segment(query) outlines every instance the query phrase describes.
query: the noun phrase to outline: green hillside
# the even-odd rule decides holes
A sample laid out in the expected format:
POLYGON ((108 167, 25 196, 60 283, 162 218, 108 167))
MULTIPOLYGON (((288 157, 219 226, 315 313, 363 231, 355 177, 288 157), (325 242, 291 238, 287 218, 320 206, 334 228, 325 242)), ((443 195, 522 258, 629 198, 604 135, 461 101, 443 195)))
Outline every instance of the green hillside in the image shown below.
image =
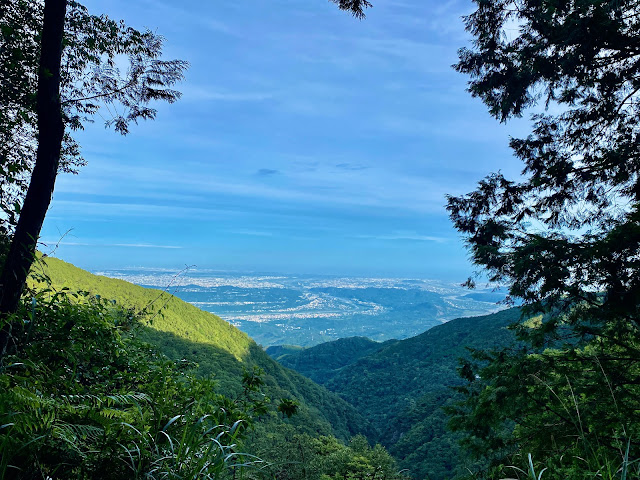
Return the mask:
POLYGON ((295 353, 305 349, 306 347, 299 346, 295 345, 273 345, 275 346, 270 346, 265 349, 266 353, 272 358, 279 361, 279 360, 292 353, 295 353))
POLYGON ((313 347, 302 349, 295 349, 290 346, 279 346, 266 348, 267 353, 283 365, 299 372, 318 383, 325 384, 335 376, 345 367, 354 363, 359 359, 382 349, 398 340, 390 340, 383 343, 377 342, 365 337, 349 337, 329 342, 323 343, 313 347))
MULTIPOLYGON (((163 291, 145 288, 120 280, 94 275, 58 259, 47 257, 33 269, 48 275, 54 289, 66 288, 87 291, 137 311, 147 310, 147 324, 141 335, 143 339, 159 347, 161 351, 171 359, 180 360, 184 359, 198 363, 198 374, 214 377, 221 393, 235 397, 240 391, 243 369, 250 369, 256 366, 265 371, 263 392, 274 401, 284 398, 294 399, 300 403, 299 412, 289 420, 299 431, 312 434, 333 435, 345 440, 358 433, 372 435, 366 419, 342 399, 294 371, 284 368, 272 359, 248 336, 217 316, 199 309, 163 291)), ((273 422, 278 417, 272 412, 273 422)))
POLYGON ((458 436, 446 431, 447 418, 440 408, 452 402, 455 393, 448 387, 461 384, 457 371, 460 357, 468 356, 467 346, 478 349, 507 345, 514 341, 513 334, 505 328, 520 317, 519 309, 511 309, 486 316, 457 319, 435 327, 418 336, 381 345, 373 352, 349 362, 350 358, 358 357, 358 346, 366 348, 374 342, 356 338, 327 343, 285 355, 281 360, 287 365, 297 368, 302 374, 326 380, 325 385, 331 390, 338 393, 371 421, 377 430, 377 440, 384 444, 399 462, 400 467, 409 469, 415 478, 443 479, 448 477, 461 468, 461 454, 457 444, 458 436))

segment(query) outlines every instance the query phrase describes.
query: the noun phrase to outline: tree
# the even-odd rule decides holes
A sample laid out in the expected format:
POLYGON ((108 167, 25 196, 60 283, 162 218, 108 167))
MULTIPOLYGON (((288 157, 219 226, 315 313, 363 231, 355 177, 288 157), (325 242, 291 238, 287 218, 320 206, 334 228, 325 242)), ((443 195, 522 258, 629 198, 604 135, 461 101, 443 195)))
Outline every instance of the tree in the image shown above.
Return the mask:
MULTIPOLYGON (((187 62, 161 60, 162 38, 149 31, 143 33, 107 18, 90 15, 86 9, 77 3, 63 0, 46 0, 43 8, 36 2, 9 3, 3 16, 2 33, 6 41, 2 76, 10 80, 2 88, 3 105, 0 129, 4 141, 2 151, 3 170, 12 174, 4 177, 2 187, 2 209, 6 214, 11 208, 19 214, 0 276, 0 314, 4 319, 17 308, 27 275, 34 258, 37 240, 54 190, 55 180, 63 158, 63 167, 80 161, 79 151, 68 130, 83 129, 83 124, 104 105, 119 105, 121 113, 109 117, 106 123, 122 134, 128 133, 129 125, 141 119, 153 119, 156 111, 148 105, 153 100, 175 101, 181 95, 170 88, 182 78, 187 62), (129 70, 122 76, 116 64, 117 57, 122 55, 129 58, 129 70), (21 207, 19 203, 21 187, 29 183, 21 207), (34 81, 37 85, 35 103, 31 93, 34 81), (13 144, 18 145, 19 157, 12 153, 13 144), (37 64, 37 76, 32 70, 37 64), (14 203, 8 209, 7 200, 14 203)), ((0 334, 0 353, 5 352, 11 324, 6 323, 0 334)), ((4 217, 3 231, 11 231, 13 216, 4 217)))
POLYGON ((284 420, 284 417, 290 418, 298 412, 299 407, 299 403, 293 399, 283 398, 279 403, 277 407, 277 411, 281 413, 284 420))
MULTIPOLYGON (((51 197, 58 167, 64 129, 60 100, 60 71, 62 51, 62 41, 66 8, 66 0, 50 1, 45 4, 39 67, 38 72, 37 115, 38 147, 36 163, 32 176, 32 180, 23 207, 23 213, 19 222, 0 277, 0 284, 2 291, 0 298, 0 313, 9 313, 15 311, 35 250, 35 246, 51 197)), ((0 339, 0 354, 4 354, 8 337, 7 325, 3 325, 2 335, 0 339)))
POLYGON ((602 412, 600 408, 580 412, 600 446, 615 451, 624 425, 640 423, 637 411, 640 317, 640 135, 640 2, 612 0, 476 0, 477 10, 466 18, 467 30, 474 35, 473 47, 460 49, 457 70, 470 75, 469 91, 484 102, 492 115, 503 123, 541 105, 532 116, 532 131, 527 138, 510 140, 514 154, 525 163, 521 179, 511 180, 496 172, 480 182, 476 190, 464 196, 448 198, 448 209, 456 228, 464 235, 475 264, 487 271, 492 282, 509 284, 510 295, 524 300, 526 319, 540 313, 540 322, 524 321, 515 327, 529 348, 479 355, 490 366, 479 374, 489 385, 469 387, 467 408, 459 411, 458 426, 482 434, 502 435, 502 443, 483 446, 498 449, 516 444, 534 449, 553 437, 558 448, 567 447, 577 436, 552 436, 562 430, 575 432, 574 417, 561 408, 559 397, 585 399, 583 404, 616 400, 620 412, 602 412), (478 416, 485 407, 485 422, 478 416))

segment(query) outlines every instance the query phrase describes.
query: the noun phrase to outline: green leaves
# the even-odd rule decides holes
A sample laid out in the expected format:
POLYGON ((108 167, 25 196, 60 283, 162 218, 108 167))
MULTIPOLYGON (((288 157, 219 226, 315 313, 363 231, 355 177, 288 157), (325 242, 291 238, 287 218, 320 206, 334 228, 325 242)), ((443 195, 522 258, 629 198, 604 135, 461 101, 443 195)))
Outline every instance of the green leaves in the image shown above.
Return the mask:
POLYGON ((282 413, 283 417, 291 418, 292 416, 296 414, 299 408, 299 403, 294 400, 285 398, 280 401, 277 407, 278 412, 282 413))
POLYGON ((14 333, 16 352, 4 359, 0 371, 0 475, 19 469, 25 477, 55 475, 71 478, 177 478, 178 473, 193 478, 216 478, 233 463, 235 444, 244 432, 250 414, 242 406, 214 392, 210 381, 197 379, 136 339, 130 326, 135 321, 128 312, 106 300, 77 293, 56 293, 49 289, 38 293, 35 304, 23 307, 17 315, 26 317, 14 333))

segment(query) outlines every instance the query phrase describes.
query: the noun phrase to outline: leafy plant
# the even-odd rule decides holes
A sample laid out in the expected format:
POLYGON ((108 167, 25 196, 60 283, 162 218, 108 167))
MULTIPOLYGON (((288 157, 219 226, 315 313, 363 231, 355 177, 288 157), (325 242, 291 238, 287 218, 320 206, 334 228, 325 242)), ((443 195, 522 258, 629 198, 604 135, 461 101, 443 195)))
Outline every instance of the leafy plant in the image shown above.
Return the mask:
POLYGON ((138 320, 130 311, 84 292, 56 292, 50 289, 44 289, 18 312, 21 328, 15 329, 12 355, 5 357, 0 367, 0 473, 3 478, 190 478, 216 478, 236 463, 236 444, 251 423, 251 401, 235 401, 214 392, 214 382, 194 377, 187 366, 169 361, 150 346, 137 340, 138 320))

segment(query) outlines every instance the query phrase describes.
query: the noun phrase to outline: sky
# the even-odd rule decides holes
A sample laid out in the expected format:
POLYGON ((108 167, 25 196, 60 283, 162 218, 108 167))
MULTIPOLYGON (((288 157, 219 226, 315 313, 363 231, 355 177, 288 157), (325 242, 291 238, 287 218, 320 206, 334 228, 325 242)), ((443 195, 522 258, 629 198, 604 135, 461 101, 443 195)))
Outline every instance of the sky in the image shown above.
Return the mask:
POLYGON ((198 0, 92 0, 84 3, 93 14, 104 13, 139 29, 149 28, 165 37, 165 58, 187 60, 191 65, 178 89, 184 94, 176 104, 157 104, 158 118, 132 127, 127 137, 105 129, 101 117, 77 136, 88 164, 77 175, 61 174, 42 233, 43 250, 89 270, 132 267, 183 269, 185 265, 224 270, 372 276, 402 276, 464 281, 473 270, 460 235, 453 229, 444 207, 446 194, 458 195, 471 191, 482 177, 499 170, 513 178, 522 168, 508 148, 509 135, 526 135, 526 121, 502 125, 489 116, 484 105, 465 90, 468 79, 451 68, 457 58, 457 49, 470 44, 461 17, 474 9, 470 0, 374 0, 365 20, 357 20, 326 0, 252 0, 205 2, 198 0))

